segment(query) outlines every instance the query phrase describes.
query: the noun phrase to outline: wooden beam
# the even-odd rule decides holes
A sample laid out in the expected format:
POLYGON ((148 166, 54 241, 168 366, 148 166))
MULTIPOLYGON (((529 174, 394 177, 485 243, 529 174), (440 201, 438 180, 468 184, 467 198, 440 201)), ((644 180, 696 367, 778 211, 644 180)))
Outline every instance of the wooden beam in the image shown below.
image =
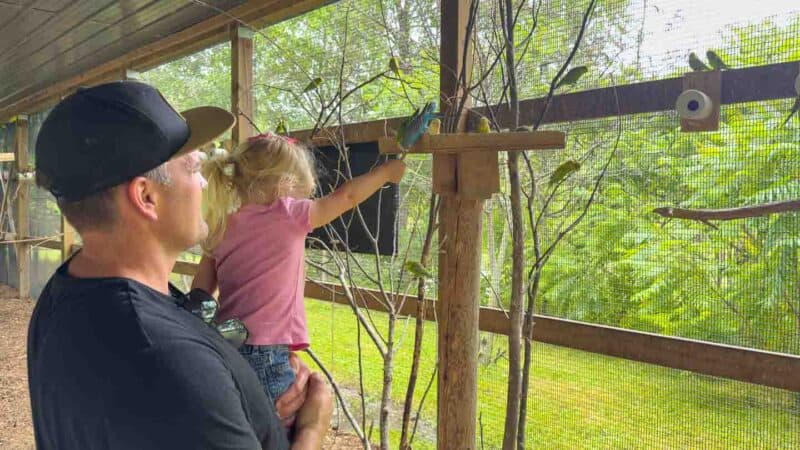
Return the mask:
POLYGON ((230 29, 231 49, 231 111, 237 119, 232 131, 232 141, 239 144, 254 134, 254 128, 250 121, 254 120, 252 83, 253 77, 253 31, 237 24, 233 24, 230 29))
POLYGON ((0 103, 0 123, 17 114, 24 112, 33 112, 53 104, 79 87, 117 79, 123 68, 129 68, 142 71, 228 40, 229 36, 229 26, 241 20, 257 28, 280 22, 335 2, 334 0, 250 0, 245 3, 230 10, 225 14, 220 14, 157 41, 134 50, 80 74, 54 84, 38 91, 25 93, 12 98, 3 99, 0 103))
POLYGON ((60 248, 61 252, 61 258, 62 262, 66 261, 73 253, 73 248, 75 245, 76 235, 76 231, 62 214, 61 217, 61 225, 62 239, 60 240, 61 246, 60 248))
POLYGON ((313 130, 300 130, 291 132, 290 135, 295 138, 302 141, 310 141, 316 146, 321 147, 334 145, 343 137, 345 142, 349 144, 358 143, 375 142, 384 137, 392 137, 399 128, 403 118, 391 118, 365 122, 328 127, 317 131, 313 139, 311 136, 313 130))
POLYGON ((0 153, 0 162, 13 162, 15 159, 15 153, 11 152, 6 152, 8 153, 0 153))
MULTIPOLYGON (((19 175, 29 173, 28 137, 28 116, 21 115, 16 119, 14 144, 17 179, 16 214, 15 222, 17 235, 22 237, 30 235, 29 216, 30 182, 19 175)), ((30 298, 30 260, 31 248, 29 242, 18 242, 16 246, 16 253, 18 277, 18 287, 20 298, 30 298)))
MULTIPOLYGON (((536 132, 471 133, 430 135, 426 134, 410 149, 408 153, 430 153, 434 154, 443 153, 456 154, 474 152, 489 152, 527 150, 562 149, 565 147, 566 139, 564 132, 554 131, 540 131, 536 132)), ((404 152, 393 137, 389 137, 379 138, 379 147, 380 153, 389 154, 396 154, 404 152)))
MULTIPOLYGON (((683 90, 683 77, 671 78, 590 90, 554 96, 542 123, 558 123, 666 111, 674 111, 677 98, 683 90)), ((798 74, 798 61, 721 71, 721 101, 723 105, 791 98, 795 98, 794 82, 798 74)), ((520 102, 520 124, 533 124, 540 115, 545 103, 545 98, 524 100, 520 102)), ((500 127, 509 128, 513 123, 507 105, 494 106, 500 127)), ((487 107, 480 107, 473 110, 477 115, 488 115, 487 107)))

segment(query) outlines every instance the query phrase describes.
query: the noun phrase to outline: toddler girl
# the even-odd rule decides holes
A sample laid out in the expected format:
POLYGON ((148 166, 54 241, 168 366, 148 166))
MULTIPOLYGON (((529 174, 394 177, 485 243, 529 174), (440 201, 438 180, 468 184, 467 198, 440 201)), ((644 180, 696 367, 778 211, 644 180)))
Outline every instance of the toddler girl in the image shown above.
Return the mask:
POLYGON ((367 199, 387 182, 399 183, 406 167, 401 160, 390 160, 366 174, 348 181, 331 194, 317 199, 310 198, 317 188, 314 165, 310 151, 292 139, 271 134, 263 134, 251 138, 229 154, 216 155, 207 161, 203 170, 209 184, 206 220, 209 226, 209 236, 204 246, 206 251, 192 286, 212 293, 219 287, 219 320, 237 317, 243 321, 251 334, 240 350, 256 372, 268 396, 273 402, 293 383, 295 375, 289 363, 290 352, 307 348, 309 344, 304 305, 304 254, 306 237, 312 230, 330 222, 367 199))

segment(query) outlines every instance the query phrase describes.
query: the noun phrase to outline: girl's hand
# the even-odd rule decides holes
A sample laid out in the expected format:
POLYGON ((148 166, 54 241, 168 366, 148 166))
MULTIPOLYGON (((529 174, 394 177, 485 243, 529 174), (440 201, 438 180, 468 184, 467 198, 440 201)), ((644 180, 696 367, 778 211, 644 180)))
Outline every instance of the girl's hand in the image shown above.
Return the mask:
POLYGON ((403 176, 406 169, 405 163, 401 160, 397 159, 393 159, 388 161, 379 167, 384 170, 385 170, 386 174, 387 181, 395 184, 399 183, 403 176))

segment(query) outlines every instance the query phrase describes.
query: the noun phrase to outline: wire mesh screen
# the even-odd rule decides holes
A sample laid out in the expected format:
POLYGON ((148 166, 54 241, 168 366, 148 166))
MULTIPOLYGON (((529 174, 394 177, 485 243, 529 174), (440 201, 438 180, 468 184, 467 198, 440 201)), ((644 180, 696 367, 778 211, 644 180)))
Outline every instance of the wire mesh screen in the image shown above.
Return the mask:
MULTIPOLYGON (((565 151, 527 152, 533 176, 523 173, 523 188, 534 200, 533 218, 545 246, 587 209, 580 223, 558 244, 542 272, 534 310, 541 315, 800 355, 799 247, 800 219, 795 213, 709 224, 695 221, 668 220, 652 212, 657 207, 728 208, 798 198, 800 124, 781 125, 792 103, 786 100, 723 106, 719 132, 681 134, 675 113, 669 112, 543 126, 568 133, 565 151), (555 186, 549 182, 554 172, 566 159, 576 159, 582 167, 561 184, 543 214, 541 210, 555 186)), ((534 342, 526 421, 528 447, 580 448, 800 448, 800 396, 795 393, 542 344, 534 342)), ((254 121, 264 132, 283 120, 291 131, 309 127, 330 113, 329 125, 405 115, 425 100, 438 97, 439 3, 426 0, 402 1, 346 0, 255 33, 254 121), (388 65, 391 56, 398 58, 403 85, 388 65)), ((619 0, 597 3, 571 66, 587 65, 588 74, 558 93, 679 76, 689 70, 690 51, 710 65, 705 51, 712 49, 734 68, 800 60, 800 7, 786 1, 766 1, 746 5, 715 0, 619 0)), ((361 429, 376 443, 386 360, 377 349, 390 335, 395 345, 390 421, 392 445, 396 447, 412 356, 415 321, 399 314, 391 328, 388 314, 360 309, 362 327, 350 307, 309 300, 307 305, 312 347, 332 373, 361 429)), ((397 256, 351 255, 309 250, 309 276, 319 281, 415 294, 417 282, 405 265, 419 260, 424 244, 431 176, 430 158, 411 156, 409 173, 401 186, 397 256)), ((588 1, 549 0, 522 4, 516 35, 520 99, 545 96, 577 37, 588 1), (537 23, 530 40, 525 32, 537 23)), ((179 109, 208 104, 228 107, 230 51, 224 44, 144 73, 179 109)), ((481 305, 508 309, 511 245, 505 154, 501 154, 501 193, 486 202, 483 227, 481 305)), ((479 446, 493 449, 502 446, 508 372, 507 337, 481 332, 479 362, 479 446)), ((436 447, 436 325, 428 322, 422 342, 421 363, 412 410, 413 449, 436 447)), ((475 75, 491 67, 502 42, 495 3, 481 2, 477 27, 475 75)), ((41 235, 57 233, 54 209, 44 193, 34 192, 31 233, 41 235)), ((473 101, 477 106, 504 101, 501 63, 489 74, 473 101)), ((435 295, 437 241, 434 237, 427 276, 428 297, 435 295)), ((377 300, 384 310, 398 310, 407 299, 392 297, 377 300)), ((13 272, 13 246, 3 248, 5 273, 13 272)), ((526 256, 535 253, 528 222, 526 256)), ((333 424, 348 427, 340 409, 333 424)), ((198 248, 184 256, 196 262, 198 248)))
MULTIPOLYGON (((60 214, 52 195, 34 184, 30 184, 29 205, 29 226, 27 230, 21 230, 16 222, 16 200, 19 184, 14 176, 16 171, 12 170, 13 162, 3 164, 2 173, 3 181, 0 185, 4 206, 0 210, 0 225, 4 233, 12 233, 12 242, 20 236, 25 239, 32 237, 48 237, 52 240, 59 240, 61 231, 60 214)), ((40 247, 38 243, 32 246, 30 270, 31 297, 37 297, 49 278, 61 262, 61 252, 40 247)), ((0 249, 0 283, 18 287, 18 281, 16 249, 13 243, 6 243, 0 249)), ((30 164, 35 167, 35 145, 39 130, 49 111, 42 111, 28 116, 28 153, 30 164)), ((14 152, 15 123, 8 123, 0 132, 0 152, 14 152)))
POLYGON ((407 115, 426 101, 438 98, 439 18, 439 2, 428 0, 405 2, 362 0, 345 0, 268 28, 255 35, 254 91, 258 123, 271 130, 282 118, 290 129, 311 128, 324 110, 323 120, 333 110, 337 110, 325 124, 349 123, 407 115), (316 90, 303 92, 317 77, 322 81, 316 90), (393 56, 397 59, 399 72, 391 71, 389 61, 393 56), (407 83, 401 84, 397 79, 401 77, 407 83), (341 108, 335 107, 341 98, 341 108))

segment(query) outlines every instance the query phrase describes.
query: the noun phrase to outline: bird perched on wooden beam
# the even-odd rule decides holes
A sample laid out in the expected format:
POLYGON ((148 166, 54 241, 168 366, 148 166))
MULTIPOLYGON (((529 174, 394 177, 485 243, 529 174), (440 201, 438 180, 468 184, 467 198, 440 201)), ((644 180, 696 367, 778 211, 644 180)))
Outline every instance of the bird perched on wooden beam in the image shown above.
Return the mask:
POLYGON ((432 120, 438 116, 435 112, 436 106, 436 102, 430 100, 421 111, 418 107, 413 114, 403 121, 397 133, 396 139, 398 143, 404 151, 408 151, 426 132, 432 120))

